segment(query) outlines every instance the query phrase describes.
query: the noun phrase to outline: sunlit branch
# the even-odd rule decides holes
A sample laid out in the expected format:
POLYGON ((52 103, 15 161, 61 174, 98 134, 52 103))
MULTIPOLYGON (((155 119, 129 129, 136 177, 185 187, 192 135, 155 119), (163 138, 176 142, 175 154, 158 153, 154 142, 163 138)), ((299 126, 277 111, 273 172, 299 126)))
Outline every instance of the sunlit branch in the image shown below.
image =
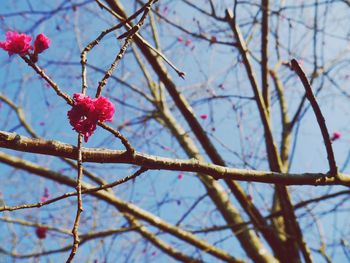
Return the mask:
MULTIPOLYGON (((272 183, 286 185, 350 185, 350 176, 346 174, 339 174, 339 178, 328 177, 323 173, 314 173, 292 174, 264 171, 259 171, 231 168, 217 165, 209 163, 201 162, 195 159, 185 160, 175 159, 149 155, 137 152, 132 157, 125 151, 89 148, 82 148, 82 157, 84 162, 107 163, 126 163, 138 165, 151 170, 165 170, 195 172, 206 174, 218 179, 224 179, 259 182, 264 183, 272 183)), ((77 149, 75 146, 55 141, 49 141, 42 139, 33 139, 13 133, 4 132, 0 132, 0 147, 27 152, 37 153, 75 159, 77 149)))

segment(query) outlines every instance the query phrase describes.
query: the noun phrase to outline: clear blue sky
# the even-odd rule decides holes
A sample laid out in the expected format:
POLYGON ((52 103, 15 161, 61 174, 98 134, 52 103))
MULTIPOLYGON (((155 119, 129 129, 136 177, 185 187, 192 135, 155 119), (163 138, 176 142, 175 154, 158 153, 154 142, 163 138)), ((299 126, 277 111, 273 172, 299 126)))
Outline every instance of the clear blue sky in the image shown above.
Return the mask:
MULTIPOLYGON (((197 116, 207 114, 210 118, 201 122, 231 167, 244 167, 244 163, 234 153, 254 156, 249 161, 256 169, 267 169, 267 162, 260 158, 265 152, 259 118, 254 101, 234 99, 215 101, 209 104, 200 102, 214 93, 218 95, 230 95, 253 96, 243 67, 237 61, 237 55, 231 46, 214 47, 205 42, 199 42, 180 31, 161 23, 160 27, 162 47, 166 55, 187 74, 184 81, 169 69, 175 82, 192 103, 197 116), (193 42, 190 47, 178 42, 178 36, 193 42), (237 128, 241 120, 243 126, 237 128)), ((80 50, 100 32, 110 26, 113 20, 96 6, 94 1, 74 1, 81 4, 74 12, 69 1, 15 1, 2 0, 0 4, 0 40, 7 30, 17 30, 33 35, 43 32, 52 39, 52 47, 41 56, 39 63, 66 93, 72 94, 80 91, 80 50), (46 12, 58 7, 62 8, 51 17, 46 12)), ((49 139, 75 144, 76 134, 69 125, 66 114, 70 107, 60 99, 17 57, 8 57, 5 52, 0 52, 0 91, 21 105, 30 123, 39 135, 49 139)), ((177 172, 155 171, 115 189, 117 194, 173 223, 177 221, 199 195, 204 194, 203 186, 190 174, 179 181, 177 172)), ((318 98, 330 132, 340 131, 343 137, 333 144, 338 166, 342 168, 349 151, 349 116, 348 97, 344 96, 342 90, 347 91, 346 75, 350 67, 346 65, 330 70, 329 75, 339 80, 340 88, 335 87, 327 78, 315 80, 314 89, 324 86, 318 98)), ((328 166, 322 138, 312 111, 308 110, 301 123, 291 168, 291 172, 327 172, 328 166)), ((312 34, 306 34, 305 25, 312 25, 313 12, 307 5, 310 1, 304 1, 306 5, 302 13, 291 8, 284 13, 286 17, 285 28, 281 29, 281 42, 296 49, 298 54, 290 54, 282 49, 282 59, 287 61, 296 56, 306 56, 304 66, 307 72, 312 71, 312 64, 307 62, 312 58, 312 34)), ((137 150, 159 155, 187 158, 179 146, 167 131, 155 123, 145 126, 141 124, 122 130, 134 144, 137 150)), ((319 27, 327 23, 325 38, 318 41, 318 55, 327 62, 339 57, 348 46, 349 40, 339 38, 350 29, 344 21, 350 12, 341 5, 334 4, 326 17, 319 21, 319 27)), ((12 180, 0 185, 0 190, 8 205, 14 205, 21 201, 36 202, 45 188, 49 187, 51 194, 55 196, 68 190, 64 187, 16 171, 12 180)), ((112 126, 117 127, 128 121, 142 118, 153 110, 148 102, 141 100, 119 83, 109 80, 107 93, 116 105, 117 111, 112 126), (118 100, 124 101, 127 105, 121 105, 118 100)), ((199 25, 226 41, 233 41, 229 31, 222 31, 223 25, 219 23, 213 24, 179 1, 159 1, 160 10, 167 13, 168 18, 197 32, 199 25)), ((59 220, 55 221, 52 217, 67 216, 68 209, 63 205, 71 206, 71 221, 74 217, 75 206, 72 198, 71 203, 65 201, 51 206, 41 212, 30 210, 10 213, 14 217, 35 218, 38 212, 40 221, 60 226, 59 220), (55 209, 60 210, 60 205, 65 208, 55 214, 55 209)), ((107 68, 118 50, 119 44, 111 34, 88 57, 90 63, 103 69, 107 68)), ((130 52, 118 67, 115 76, 128 81, 137 87, 145 88, 146 83, 130 52)), ((322 218, 325 234, 330 242, 342 231, 350 231, 345 211, 335 219, 327 215, 322 218), (338 228, 327 227, 336 223, 338 228)), ((290 109, 293 113, 304 90, 295 77, 288 78, 288 70, 282 70, 290 109)), ((130 174, 133 170, 124 166, 87 164, 89 168, 108 181, 130 174)), ((122 149, 122 145, 105 132, 98 129, 85 147, 104 147, 122 149)), ((64 166, 56 158, 24 154, 23 157, 73 177, 75 173, 64 166)), ((0 110, 1 129, 25 134, 12 112, 8 118, 9 109, 3 106, 0 110)), ((295 202, 328 192, 328 187, 291 187, 295 202)), ((207 216, 207 225, 223 223, 206 197, 193 213, 207 216)), ((266 185, 250 185, 243 183, 245 189, 252 190, 259 206, 267 205, 258 196, 271 194, 271 188, 266 185)), ((80 228, 82 232, 89 231, 93 224, 92 208, 96 205, 92 198, 87 198, 84 218, 87 223, 80 228)), ((243 26, 253 10, 242 8, 240 14, 243 30, 246 37, 259 27, 243 26)), ((93 95, 97 83, 102 77, 101 73, 88 69, 89 94, 93 95)), ((312 240, 312 236, 317 236, 315 225, 309 218, 300 222, 305 226, 311 225, 304 234, 310 234, 310 243, 317 247, 319 240, 312 240)), ((164 262, 165 257, 151 255, 157 249, 151 248, 144 256, 144 262, 164 262)), ((110 228, 121 225, 123 220, 113 223, 111 210, 104 207, 109 217, 100 227, 110 228)), ((277 139, 280 133, 278 105, 274 103, 274 129, 277 139)), ((238 244, 232 236, 220 245, 230 251, 238 244)), ((231 235, 229 230, 210 237, 211 243, 231 235)), ((259 49, 259 38, 255 37, 249 47, 258 55, 259 49)), ((34 231, 28 230, 28 247, 36 243, 34 231)), ((324 211, 332 207, 333 203, 313 208, 314 212, 324 211)), ((0 164, 0 171, 6 174, 13 172, 12 168, 0 164)), ((339 252, 335 258, 337 262, 345 262, 344 254, 339 252)), ((196 216, 186 221, 186 226, 196 225, 196 216)), ((271 66, 276 60, 276 53, 271 49, 270 54, 271 66)), ((174 110, 174 116, 188 129, 178 112, 174 110)), ((225 7, 231 7, 231 0, 221 5, 221 16, 225 7)), ((89 245, 85 245, 78 253, 89 253, 89 245)), ((48 249, 63 245, 51 243, 48 249)), ((142 250, 143 246, 139 244, 134 253, 142 250)), ((62 255, 51 257, 55 261, 61 259, 62 255)), ((345 61, 350 58, 347 53, 341 58, 345 61)), ((112 240, 106 239, 105 244, 113 244, 112 240)), ((296 1, 286 1, 289 7, 296 1)), ((238 256, 244 257, 243 252, 237 252, 238 256)), ((126 239, 123 235, 116 242, 126 239)), ((127 6, 128 10, 133 10, 133 6, 127 6)), ((0 226, 5 232, 8 227, 0 226)), ((186 246, 182 244, 181 248, 187 250, 186 246)), ((325 11, 323 4, 320 13, 325 11)), ((63 225, 69 229, 71 225, 63 225)), ((349 172, 347 165, 345 171, 349 172)))

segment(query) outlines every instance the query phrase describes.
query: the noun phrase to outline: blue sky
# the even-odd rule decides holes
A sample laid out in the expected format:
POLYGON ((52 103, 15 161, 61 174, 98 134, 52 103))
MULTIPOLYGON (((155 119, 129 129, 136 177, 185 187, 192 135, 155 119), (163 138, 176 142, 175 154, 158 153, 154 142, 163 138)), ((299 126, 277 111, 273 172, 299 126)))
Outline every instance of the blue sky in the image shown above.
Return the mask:
MULTIPOLYGON (((196 115, 207 114, 210 118, 200 121, 231 167, 244 167, 244 163, 236 154, 252 155, 248 162, 257 169, 269 169, 264 156, 265 152, 261 125, 254 101, 237 99, 219 100, 208 103, 199 103, 213 94, 249 96, 253 95, 243 67, 240 63, 234 48, 225 46, 210 46, 208 42, 199 42, 176 29, 162 23, 159 27, 164 53, 180 68, 187 73, 185 80, 179 79, 174 71, 169 71, 178 87, 192 102, 196 115), (178 41, 179 36, 193 41, 189 47, 178 41)), ((111 26, 114 21, 102 11, 91 1, 78 1, 83 4, 74 11, 69 1, 12 1, 2 0, 0 4, 0 32, 3 40, 6 31, 10 29, 25 32, 34 36, 44 31, 52 40, 51 48, 41 56, 39 63, 66 93, 71 95, 81 90, 80 50, 103 30, 111 26), (64 8, 51 17, 45 12, 60 7, 64 8)), ((76 144, 76 134, 69 125, 66 114, 70 107, 62 100, 17 57, 8 57, 5 52, 0 52, 0 90, 22 106, 29 121, 39 135, 45 138, 76 144)), ((326 25, 324 37, 317 42, 317 52, 320 58, 319 63, 331 61, 340 56, 343 62, 328 74, 340 81, 338 89, 328 78, 318 78, 313 85, 316 90, 323 85, 318 99, 330 132, 341 131, 343 137, 333 144, 338 166, 342 168, 349 151, 348 143, 349 117, 348 99, 341 91, 347 89, 345 77, 349 69, 347 62, 348 54, 341 56, 348 46, 348 37, 339 38, 350 30, 345 22, 348 13, 341 4, 333 4, 328 16, 322 16, 318 26, 326 25)), ((171 222, 175 223, 199 196, 204 194, 204 188, 193 175, 187 174, 179 181, 177 172, 154 171, 116 189, 117 193, 127 200, 131 201, 171 222)), ((300 125, 291 168, 291 172, 327 172, 328 166, 322 138, 312 111, 308 109, 300 125)), ((280 33, 283 44, 295 51, 295 55, 281 48, 282 60, 287 61, 294 57, 305 57, 304 66, 307 72, 312 71, 313 37, 305 28, 313 23, 313 9, 307 7, 309 1, 305 1, 305 7, 302 11, 291 8, 284 12, 285 19, 280 33)), ((122 129, 139 151, 178 158, 187 158, 176 141, 169 136, 169 132, 153 121, 146 125, 140 124, 122 129)), ((7 175, 13 172, 15 176, 0 188, 8 205, 14 205, 21 201, 36 202, 46 185, 55 196, 69 189, 53 183, 12 169, 0 163, 0 170, 7 175), (25 187, 13 187, 20 182, 29 182, 25 187)), ((138 97, 118 82, 110 79, 105 91, 116 104, 117 113, 111 126, 119 127, 126 122, 142 118, 154 109, 148 102, 138 97), (121 105, 118 100, 124 101, 128 106, 121 105)), ((160 11, 167 6, 168 18, 196 32, 198 24, 212 34, 216 33, 219 39, 232 40, 232 36, 225 25, 207 20, 179 1, 165 1, 160 4, 160 11)), ((112 61, 122 42, 116 41, 115 36, 110 34, 88 56, 88 62, 105 70, 112 61)), ((118 67, 114 75, 147 91, 146 82, 134 59, 133 55, 129 52, 118 67)), ((286 87, 290 112, 294 112, 303 91, 301 83, 286 69, 281 69, 281 74, 286 87)), ((113 165, 86 164, 89 168, 108 181, 130 174, 134 169, 125 166, 113 165)), ((345 211, 335 219, 332 214, 322 217, 325 234, 330 241, 339 234, 342 229, 349 231, 345 211), (333 230, 326 226, 336 222, 338 229, 333 230)), ((185 224, 196 227, 196 213, 207 216, 207 225, 222 224, 208 198, 205 198, 185 224)), ((43 209, 38 218, 52 224, 52 217, 63 216, 75 210, 73 199, 43 209)), ((53 157, 21 154, 23 158, 37 162, 54 170, 63 170, 67 176, 74 177, 75 173, 53 157)), ((98 130, 85 146, 122 149, 122 145, 105 132, 98 130)), ((337 189, 324 187, 291 187, 295 202, 337 189)), ((1 110, 1 129, 26 134, 22 128, 18 128, 18 120, 4 105, 1 110)), ((266 205, 258 195, 269 196, 271 186, 242 183, 244 188, 252 191, 257 204, 262 207, 266 205)), ((244 24, 255 10, 242 6, 240 10, 243 31, 247 37, 259 27, 244 24)), ((88 68, 89 95, 93 95, 102 74, 88 68)), ((82 231, 88 231, 93 224, 93 200, 87 197, 86 226, 82 226, 82 231)), ((305 233, 311 244, 318 245, 319 240, 314 240, 316 229, 308 217, 301 220, 303 226, 311 225, 305 233)), ((272 121, 277 140, 281 131, 278 104, 274 103, 272 121)), ((164 262, 164 256, 151 256, 156 249, 150 249, 142 260, 164 262)), ((36 217, 37 210, 11 213, 14 217, 36 217)), ((259 51, 259 38, 255 36, 249 46, 256 55, 259 51)), ((220 245, 229 250, 238 243, 231 237, 220 245)), ((210 237, 211 243, 230 235, 229 230, 210 237)), ((172 108, 174 115, 187 131, 187 126, 177 110, 172 108)), ((133 238, 121 236, 118 244, 132 244, 133 238)), ((319 212, 332 207, 332 203, 320 205, 312 211, 319 212)), ((33 232, 29 232, 28 248, 36 242, 33 232)), ((272 65, 277 61, 277 53, 271 50, 270 61, 272 65)), ((343 253, 338 253, 335 259, 338 263, 346 260, 343 253)), ((231 7, 231 1, 226 1, 220 8, 222 16, 224 8, 231 7)), ((110 218, 99 227, 108 227, 114 221, 110 218)), ((103 246, 114 245, 113 240, 105 239, 103 246)), ((134 253, 142 251, 143 245, 139 242, 134 253)), ((90 250, 89 245, 84 245, 80 255, 90 250)), ((109 217, 114 216, 112 209, 105 208, 109 217)), ((320 5, 319 13, 326 12, 324 5, 320 5)), ((115 227, 124 223, 119 217, 115 227)), ((292 6, 295 1, 287 1, 286 6, 292 6)), ((145 28, 144 35, 148 36, 149 28, 145 28)), ((180 248, 191 250, 182 243, 180 248)), ((135 7, 131 5, 126 8, 131 11, 135 7)), ((47 248, 58 246, 50 243, 47 248)), ((244 257, 243 252, 238 252, 238 256, 244 257)), ((164 239, 173 242, 166 235, 164 239)), ((346 166, 344 172, 350 172, 346 166)), ((52 260, 59 260, 60 255, 52 260)), ((169 105, 173 104, 168 97, 169 105)))

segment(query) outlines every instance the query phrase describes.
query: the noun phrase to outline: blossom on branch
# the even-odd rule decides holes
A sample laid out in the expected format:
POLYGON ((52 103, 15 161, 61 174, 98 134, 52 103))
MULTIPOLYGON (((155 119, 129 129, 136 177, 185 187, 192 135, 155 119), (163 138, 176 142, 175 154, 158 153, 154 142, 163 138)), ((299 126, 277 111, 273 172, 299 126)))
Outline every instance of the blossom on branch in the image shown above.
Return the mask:
POLYGON ((84 137, 84 141, 87 142, 89 137, 92 135, 96 128, 98 121, 104 122, 105 121, 111 121, 113 117, 115 110, 114 105, 106 98, 102 96, 96 99, 91 99, 90 97, 80 93, 73 94, 74 104, 71 110, 67 113, 70 123, 77 132, 82 133, 84 137))
POLYGON ((34 43, 34 47, 31 45, 32 37, 28 35, 19 33, 14 31, 8 31, 6 34, 6 41, 0 41, 0 46, 3 50, 7 51, 10 56, 14 54, 19 54, 20 56, 24 56, 28 55, 31 61, 35 64, 38 60, 38 54, 44 51, 49 48, 51 41, 48 37, 43 34, 39 34, 36 38, 34 43))
POLYGON ((41 202, 45 202, 49 200, 50 197, 48 188, 46 186, 44 189, 44 193, 40 200, 41 202))
POLYGON ((331 141, 335 141, 341 138, 341 133, 337 131, 335 132, 334 132, 331 138, 331 141))
POLYGON ((41 53, 47 49, 48 49, 51 42, 51 41, 48 37, 43 34, 38 34, 36 38, 34 44, 34 53, 38 54, 41 53))
POLYGON ((98 120, 102 122, 105 121, 111 121, 113 117, 115 111, 114 106, 108 99, 102 96, 100 96, 100 97, 94 100, 95 110, 98 117, 98 120))
POLYGON ((17 32, 8 31, 6 34, 6 40, 0 42, 0 46, 3 50, 7 51, 10 56, 14 54, 18 54, 22 56, 28 55, 29 51, 29 50, 33 49, 33 48, 30 43, 32 39, 32 37, 28 35, 24 34, 21 34, 17 32))

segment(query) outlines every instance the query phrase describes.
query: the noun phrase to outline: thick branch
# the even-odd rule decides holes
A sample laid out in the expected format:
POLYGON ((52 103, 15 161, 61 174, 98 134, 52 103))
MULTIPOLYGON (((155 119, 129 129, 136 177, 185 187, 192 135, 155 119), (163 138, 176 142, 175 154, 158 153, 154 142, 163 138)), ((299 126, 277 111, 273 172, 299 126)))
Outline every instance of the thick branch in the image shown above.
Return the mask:
MULTIPOLYGON (((287 174, 283 173, 264 171, 259 171, 231 168, 203 162, 193 159, 187 160, 175 159, 149 155, 138 152, 132 157, 126 151, 102 149, 90 148, 82 148, 82 157, 84 162, 109 163, 125 163, 138 165, 148 169, 159 170, 183 171, 201 173, 209 175, 217 179, 227 179, 258 182, 265 183, 271 183, 287 185, 350 185, 350 175, 343 174, 339 174, 339 178, 331 178, 322 173, 287 174)), ((22 136, 15 133, 0 132, 0 147, 26 152, 38 153, 47 155, 58 156, 72 159, 76 159, 77 149, 75 146, 55 141, 49 141, 42 139, 34 139, 22 136)), ((2 152, 0 156, 0 161, 3 161, 4 154, 2 152)))

